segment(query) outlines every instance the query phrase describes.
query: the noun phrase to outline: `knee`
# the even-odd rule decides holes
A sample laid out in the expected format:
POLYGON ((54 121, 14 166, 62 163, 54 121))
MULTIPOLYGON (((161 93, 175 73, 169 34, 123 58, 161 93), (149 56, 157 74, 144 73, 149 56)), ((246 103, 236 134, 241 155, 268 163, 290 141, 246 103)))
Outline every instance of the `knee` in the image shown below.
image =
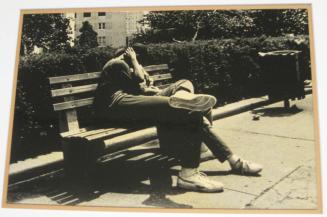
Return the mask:
POLYGON ((190 93, 194 93, 194 87, 193 83, 189 80, 185 79, 181 79, 183 80, 180 80, 180 85, 178 86, 182 87, 190 92, 190 93))

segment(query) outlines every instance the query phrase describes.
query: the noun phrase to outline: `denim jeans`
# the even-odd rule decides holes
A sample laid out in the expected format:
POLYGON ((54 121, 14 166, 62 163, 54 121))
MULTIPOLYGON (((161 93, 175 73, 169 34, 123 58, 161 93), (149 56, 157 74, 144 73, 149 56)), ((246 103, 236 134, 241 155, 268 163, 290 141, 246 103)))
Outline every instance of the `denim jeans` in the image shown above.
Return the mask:
POLYGON ((169 106, 169 97, 177 91, 182 89, 193 93, 194 89, 192 83, 187 80, 180 80, 164 89, 158 94, 153 96, 135 95, 126 95, 114 104, 110 106, 106 112, 97 115, 99 118, 107 120, 117 126, 129 127, 148 126, 157 126, 159 140, 162 150, 168 153, 176 155, 179 157, 182 167, 193 168, 198 167, 200 162, 201 145, 203 141, 216 157, 219 161, 223 162, 231 155, 231 151, 211 128, 203 124, 203 118, 204 114, 211 122, 212 120, 211 111, 205 113, 176 108, 169 106))

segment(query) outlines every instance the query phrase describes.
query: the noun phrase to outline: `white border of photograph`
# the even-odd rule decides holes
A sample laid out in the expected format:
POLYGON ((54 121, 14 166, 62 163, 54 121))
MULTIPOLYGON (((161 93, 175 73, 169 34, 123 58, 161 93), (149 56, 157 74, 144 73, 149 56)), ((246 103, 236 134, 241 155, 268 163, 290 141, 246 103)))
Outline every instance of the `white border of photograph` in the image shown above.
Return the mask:
MULTIPOLYGON (((272 4, 312 4, 313 14, 314 45, 318 94, 319 127, 320 135, 321 173, 322 182, 323 212, 326 213, 326 184, 326 166, 327 162, 326 157, 327 133, 327 103, 325 99, 327 98, 327 62, 325 59, 327 48, 327 31, 326 27, 327 13, 327 1, 323 0, 300 0, 296 1, 292 0, 246 0, 188 0, 163 1, 155 0, 113 0, 109 1, 101 0, 96 1, 92 0, 42 0, 44 1, 36 0, 12 0, 2 2, 0 17, 0 25, 2 29, 0 32, 0 70, 0 91, 1 95, 0 118, 0 142, 1 146, 0 155, 0 182, 1 192, 3 192, 4 169, 6 164, 6 150, 7 146, 11 104, 11 99, 14 70, 16 58, 17 42, 20 13, 20 9, 50 9, 73 8, 115 7, 140 6, 179 6, 183 5, 187 6, 194 5, 241 5, 272 4)), ((110 216, 191 216, 213 216, 226 216, 226 214, 172 213, 152 213, 110 212, 76 211, 50 210, 12 209, 8 209, 0 208, 0 216, 23 216, 27 217, 32 216, 101 216, 105 215, 110 216)), ((304 214, 298 215, 291 214, 282 216, 309 216, 304 214)), ((280 216, 277 214, 269 214, 269 216, 280 216)), ((242 214, 233 214, 233 216, 242 216, 242 214)), ((250 216, 257 216, 257 214, 251 214, 250 216)))

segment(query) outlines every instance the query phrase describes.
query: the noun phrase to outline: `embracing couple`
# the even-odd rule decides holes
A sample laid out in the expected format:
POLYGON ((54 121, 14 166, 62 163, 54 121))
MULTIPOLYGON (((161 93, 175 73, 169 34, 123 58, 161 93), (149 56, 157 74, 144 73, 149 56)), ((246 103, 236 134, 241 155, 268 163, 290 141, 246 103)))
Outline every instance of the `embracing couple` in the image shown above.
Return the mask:
POLYGON ((228 161, 232 171, 241 175, 256 175, 261 172, 262 166, 256 163, 247 161, 234 154, 231 150, 217 134, 212 128, 212 118, 211 111, 216 102, 216 98, 210 95, 194 93, 194 88, 192 83, 188 80, 180 80, 163 89, 159 89, 153 86, 149 75, 139 63, 135 52, 132 47, 116 50, 115 56, 106 63, 103 68, 96 92, 94 104, 96 113, 98 119, 108 121, 119 126, 127 126, 148 125, 157 126, 159 135, 161 130, 169 129, 170 131, 174 131, 174 138, 178 144, 168 144, 179 148, 177 155, 180 161, 181 167, 178 177, 177 186, 184 189, 207 192, 219 192, 223 191, 223 183, 212 180, 199 170, 201 150, 201 144, 205 143, 215 157, 222 163, 228 161))

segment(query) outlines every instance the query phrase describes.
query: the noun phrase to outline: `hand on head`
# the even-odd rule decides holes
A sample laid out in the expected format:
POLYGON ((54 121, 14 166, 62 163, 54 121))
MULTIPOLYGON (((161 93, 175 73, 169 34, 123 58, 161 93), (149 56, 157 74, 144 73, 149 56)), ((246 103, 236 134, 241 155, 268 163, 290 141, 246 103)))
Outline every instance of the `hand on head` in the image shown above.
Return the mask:
POLYGON ((126 57, 130 59, 131 60, 136 60, 136 54, 133 48, 132 47, 128 47, 125 52, 124 55, 126 57))

